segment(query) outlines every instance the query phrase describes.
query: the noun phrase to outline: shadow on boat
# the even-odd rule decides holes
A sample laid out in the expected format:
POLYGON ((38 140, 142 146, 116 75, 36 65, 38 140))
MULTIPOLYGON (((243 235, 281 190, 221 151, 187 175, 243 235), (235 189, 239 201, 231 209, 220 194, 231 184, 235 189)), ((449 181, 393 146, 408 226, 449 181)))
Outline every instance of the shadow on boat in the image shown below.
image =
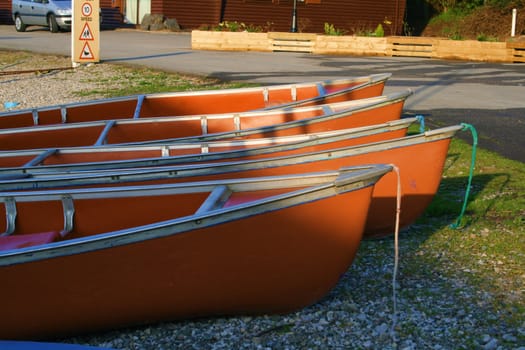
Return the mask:
MULTIPOLYGON (((392 291, 391 286, 394 263, 394 234, 378 239, 368 239, 363 241, 358 251, 354 262, 337 284, 317 305, 311 306, 322 310, 340 301, 355 306, 355 310, 350 310, 358 314, 364 314, 368 304, 376 303, 384 305, 385 313, 392 313, 392 291), (381 299, 373 300, 368 299, 366 290, 371 288, 383 290, 381 299), (348 299, 353 300, 352 304, 348 303, 348 299)), ((402 230, 399 235, 399 239, 401 250, 399 260, 409 259, 409 266, 420 266, 423 275, 430 272, 433 278, 440 279, 441 272, 432 272, 437 268, 428 265, 428 257, 421 253, 421 249, 429 238, 455 223, 456 219, 461 211, 465 190, 468 180, 468 175, 443 179, 438 192, 424 214, 412 225, 402 230)), ((476 201, 476 214, 467 209, 464 216, 463 224, 457 230, 464 230, 485 217, 487 213, 494 209, 498 196, 487 196, 484 191, 488 184, 498 180, 499 186, 490 193, 500 193, 504 191, 510 179, 509 174, 505 173, 494 174, 479 174, 474 176, 472 181, 469 202, 476 201)), ((405 275, 401 280, 405 278, 413 279, 418 277, 406 277, 412 274, 412 267, 406 267, 407 271, 401 266, 398 274, 405 275)), ((421 282, 418 288, 434 283, 430 280, 421 282)), ((413 288, 409 286, 398 286, 398 288, 413 288)))
MULTIPOLYGON (((468 182, 468 176, 446 178, 442 179, 438 191, 435 196, 428 195, 422 196, 404 196, 402 202, 409 206, 419 203, 430 202, 422 216, 417 219, 414 223, 406 227, 400 229, 400 239, 409 239, 415 235, 423 241, 445 227, 453 225, 460 216, 462 208, 465 198, 464 198, 468 182), (412 233, 417 230, 417 234, 412 233)), ((474 224, 484 217, 494 206, 497 196, 491 199, 479 198, 487 184, 499 178, 504 178, 499 188, 496 192, 498 193, 503 191, 509 181, 509 175, 504 173, 496 174, 482 174, 473 176, 466 210, 462 216, 461 224, 458 229, 464 229, 474 224), (479 202, 480 200, 486 203, 480 213, 475 215, 471 210, 468 210, 468 203, 475 201, 479 202)), ((393 240, 394 233, 388 235, 383 235, 375 237, 371 235, 364 240, 371 241, 393 240)), ((392 221, 394 221, 394 213, 392 213, 392 221)), ((377 198, 376 201, 381 201, 381 198, 377 198)), ((392 200, 384 199, 385 202, 392 200)))

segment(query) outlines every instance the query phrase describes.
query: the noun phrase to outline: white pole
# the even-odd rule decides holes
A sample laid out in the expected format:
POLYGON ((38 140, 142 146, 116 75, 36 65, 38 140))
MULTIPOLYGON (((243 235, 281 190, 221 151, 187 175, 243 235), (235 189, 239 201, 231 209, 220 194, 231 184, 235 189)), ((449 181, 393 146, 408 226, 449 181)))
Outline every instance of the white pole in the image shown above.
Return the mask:
MULTIPOLYGON (((72 67, 75 68, 79 66, 79 64, 74 60, 75 49, 74 45, 75 41, 72 34, 70 35, 71 39, 71 55, 72 67)), ((71 17, 71 30, 72 32, 75 30, 73 29, 76 22, 75 19, 74 8, 75 10, 75 1, 77 0, 72 0, 71 5, 71 12, 72 10, 71 17)))
POLYGON ((517 9, 514 8, 512 11, 512 20, 511 33, 511 37, 514 37, 515 35, 516 25, 517 9))

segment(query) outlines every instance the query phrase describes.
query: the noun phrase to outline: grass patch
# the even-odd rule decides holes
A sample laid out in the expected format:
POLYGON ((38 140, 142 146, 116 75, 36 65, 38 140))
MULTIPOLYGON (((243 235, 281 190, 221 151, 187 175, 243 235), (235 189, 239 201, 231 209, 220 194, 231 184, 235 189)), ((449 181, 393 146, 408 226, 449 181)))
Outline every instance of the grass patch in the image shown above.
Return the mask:
POLYGON ((460 210, 467 180, 471 151, 471 146, 463 140, 454 139, 451 144, 440 188, 434 200, 426 212, 409 231, 401 270, 403 274, 423 279, 433 278, 436 271, 440 273, 440 277, 450 281, 464 281, 464 287, 478 291, 480 300, 467 300, 471 304, 483 303, 487 311, 498 315, 497 322, 505 322, 512 328, 518 329, 525 318, 525 283, 525 196, 525 164, 500 157, 495 153, 480 149, 477 154, 476 168, 472 183, 471 194, 463 227, 459 229, 450 228, 460 210), (487 299, 486 293, 492 296, 487 299))
POLYGON ((497 42, 498 40, 498 38, 494 36, 485 34, 486 33, 479 33, 476 38, 478 41, 491 42, 497 42))
MULTIPOLYGON (((418 337, 425 325, 414 325, 409 316, 402 317, 415 312, 424 314, 435 323, 449 331, 450 348, 457 348, 458 343, 467 348, 479 348, 479 340, 490 330, 523 330, 525 315, 525 169, 525 164, 507 159, 487 150, 478 149, 476 165, 471 188, 471 193, 462 227, 455 229, 451 227, 460 212, 468 178, 472 148, 468 142, 455 137, 451 143, 440 187, 433 201, 422 217, 413 225, 400 234, 400 253, 398 281, 398 297, 400 316, 397 331, 400 338, 418 337), (475 331, 459 322, 453 327, 446 320, 462 320, 465 325, 475 322, 475 331)), ((356 288, 365 290, 384 288, 386 282, 390 279, 393 259, 393 239, 363 241, 353 266, 352 274, 361 272, 366 265, 368 269, 374 268, 375 273, 365 272, 358 278, 362 286, 356 288)), ((525 343, 525 334, 518 331, 511 334, 517 338, 517 342, 507 344, 502 340, 502 347, 525 343)), ((390 291, 384 289, 384 298, 389 299, 390 291)))
POLYGON ((84 90, 75 92, 75 95, 83 97, 96 96, 102 95, 106 97, 113 97, 140 94, 156 93, 180 91, 245 87, 254 85, 243 83, 222 83, 215 79, 197 77, 175 73, 171 73, 145 68, 135 68, 123 66, 116 66, 118 74, 107 77, 100 75, 91 76, 84 82, 91 83, 97 83, 98 88, 84 90))
MULTIPOLYGON (((225 83, 215 79, 177 73, 168 72, 135 66, 119 65, 104 62, 88 66, 82 66, 78 68, 59 72, 53 72, 52 68, 60 68, 71 67, 71 61, 69 57, 37 54, 21 51, 8 51, 0 50, 0 70, 17 72, 35 69, 49 68, 52 73, 48 75, 49 79, 61 80, 63 78, 76 79, 79 84, 69 93, 73 98, 86 99, 92 99, 140 94, 180 91, 245 87, 254 86, 256 84, 240 83, 225 83)), ((24 79, 35 75, 35 73, 28 73, 24 74, 14 74, 5 79, 13 80, 18 79, 24 79)))

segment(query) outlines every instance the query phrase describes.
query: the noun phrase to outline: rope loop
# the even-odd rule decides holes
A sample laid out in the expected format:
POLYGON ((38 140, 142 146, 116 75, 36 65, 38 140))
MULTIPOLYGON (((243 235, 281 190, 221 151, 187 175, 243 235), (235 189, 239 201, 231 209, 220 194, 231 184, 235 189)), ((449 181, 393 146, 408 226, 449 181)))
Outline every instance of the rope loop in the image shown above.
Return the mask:
POLYGON ((451 224, 450 227, 454 229, 459 229, 462 221, 464 213, 465 213, 470 193, 471 185, 475 166, 477 146, 478 144, 478 137, 476 129, 470 124, 464 123, 460 123, 463 127, 462 131, 470 130, 471 134, 472 134, 473 140, 471 159, 468 181, 466 190, 461 211, 455 223, 451 224))

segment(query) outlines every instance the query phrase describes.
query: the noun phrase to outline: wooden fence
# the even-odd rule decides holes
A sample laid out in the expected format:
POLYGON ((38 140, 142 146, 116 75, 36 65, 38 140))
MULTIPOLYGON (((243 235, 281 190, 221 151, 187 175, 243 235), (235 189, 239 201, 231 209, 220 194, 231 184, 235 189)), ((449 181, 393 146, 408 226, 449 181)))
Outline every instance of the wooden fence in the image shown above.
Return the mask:
POLYGON ((452 40, 441 38, 409 37, 382 37, 334 36, 320 35, 308 33, 295 33, 273 32, 263 33, 202 31, 194 30, 192 34, 192 48, 199 50, 220 50, 277 52, 281 51, 300 52, 319 54, 356 55, 402 57, 418 57, 444 59, 454 59, 476 61, 525 63, 525 42, 485 42, 470 40, 452 40))

